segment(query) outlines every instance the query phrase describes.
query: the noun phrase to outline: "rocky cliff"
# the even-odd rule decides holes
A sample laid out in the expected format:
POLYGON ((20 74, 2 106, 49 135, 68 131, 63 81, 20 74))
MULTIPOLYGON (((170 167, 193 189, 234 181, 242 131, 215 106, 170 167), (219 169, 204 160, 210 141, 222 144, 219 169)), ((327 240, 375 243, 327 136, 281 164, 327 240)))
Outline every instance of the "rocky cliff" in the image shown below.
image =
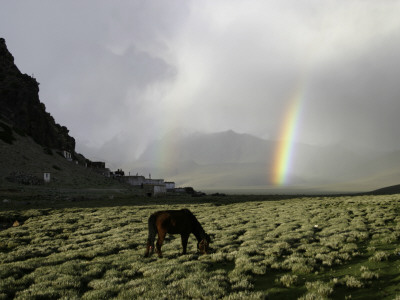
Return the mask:
POLYGON ((39 84, 36 79, 26 74, 22 74, 14 63, 14 58, 8 50, 4 39, 0 37, 0 118, 12 126, 17 130, 30 136, 39 144, 49 148, 69 151, 74 153, 75 147, 75 141, 73 137, 69 136, 67 128, 56 123, 53 117, 47 112, 44 104, 39 100, 39 84))

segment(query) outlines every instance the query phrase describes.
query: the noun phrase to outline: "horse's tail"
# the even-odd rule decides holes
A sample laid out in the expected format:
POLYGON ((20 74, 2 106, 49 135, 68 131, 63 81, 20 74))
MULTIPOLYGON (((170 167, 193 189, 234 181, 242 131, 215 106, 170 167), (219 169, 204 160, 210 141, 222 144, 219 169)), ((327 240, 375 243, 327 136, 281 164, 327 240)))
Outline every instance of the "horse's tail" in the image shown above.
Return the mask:
POLYGON ((157 233, 156 220, 156 216, 153 214, 149 217, 148 222, 148 244, 152 245, 152 246, 154 245, 155 237, 157 233))

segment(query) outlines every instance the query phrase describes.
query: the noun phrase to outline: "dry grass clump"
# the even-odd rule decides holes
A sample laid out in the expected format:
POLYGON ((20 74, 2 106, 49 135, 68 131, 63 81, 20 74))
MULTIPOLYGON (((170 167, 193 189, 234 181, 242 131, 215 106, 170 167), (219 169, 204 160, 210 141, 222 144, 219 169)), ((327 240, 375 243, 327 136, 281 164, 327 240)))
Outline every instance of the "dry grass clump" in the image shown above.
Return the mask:
POLYGON ((374 253, 375 254, 368 259, 371 261, 379 262, 384 260, 388 260, 388 259, 390 255, 390 254, 384 251, 378 251, 374 253))
POLYGON ((328 296, 332 294, 333 290, 332 284, 324 282, 317 280, 318 281, 310 282, 306 282, 306 284, 305 285, 308 291, 307 294, 300 298, 301 299, 328 299, 328 296))
POLYGON ((370 280, 377 279, 379 278, 379 274, 375 272, 370 271, 368 267, 364 266, 361 266, 360 268, 361 274, 361 278, 365 280, 370 280))
POLYGON ((295 286, 298 281, 298 276, 293 274, 286 274, 277 279, 276 281, 282 284, 283 286, 288 287, 295 286))
POLYGON ((240 300, 244 299, 253 300, 260 300, 265 299, 266 295, 264 293, 260 292, 242 291, 238 291, 240 292, 233 292, 222 298, 224 300, 240 300))
POLYGON ((365 285, 361 282, 363 281, 358 280, 355 276, 347 275, 346 275, 344 279, 344 283, 347 287, 352 288, 361 288, 365 285))

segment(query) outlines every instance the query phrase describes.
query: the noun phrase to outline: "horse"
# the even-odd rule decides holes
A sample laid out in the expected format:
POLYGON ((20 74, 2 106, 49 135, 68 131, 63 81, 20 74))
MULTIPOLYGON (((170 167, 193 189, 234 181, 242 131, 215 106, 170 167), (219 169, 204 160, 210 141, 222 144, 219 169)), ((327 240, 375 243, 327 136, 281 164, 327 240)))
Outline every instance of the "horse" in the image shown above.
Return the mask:
POLYGON ((198 242, 197 247, 201 254, 206 254, 209 250, 210 236, 206 234, 203 228, 191 211, 187 209, 183 209, 179 210, 174 210, 158 211, 152 214, 148 220, 148 232, 147 246, 145 254, 145 258, 154 252, 154 245, 156 233, 158 237, 156 245, 156 249, 158 257, 162 258, 162 254, 161 247, 167 233, 172 234, 180 234, 183 250, 182 254, 186 254, 188 239, 191 233, 194 234, 198 242))

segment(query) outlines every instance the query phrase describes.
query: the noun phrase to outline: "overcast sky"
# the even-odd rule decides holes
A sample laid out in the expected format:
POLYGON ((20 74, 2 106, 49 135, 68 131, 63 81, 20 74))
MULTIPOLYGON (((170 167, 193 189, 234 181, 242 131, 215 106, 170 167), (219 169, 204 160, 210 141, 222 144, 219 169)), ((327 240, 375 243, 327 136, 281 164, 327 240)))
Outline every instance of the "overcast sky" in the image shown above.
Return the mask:
POLYGON ((3 0, 0 12, 0 36, 5 38, 8 47, 21 71, 37 78, 40 83, 40 98, 57 122, 68 127, 72 136, 77 139, 77 150, 92 158, 109 160, 116 153, 125 159, 137 157, 150 141, 161 138, 165 133, 176 128, 192 131, 213 132, 231 129, 241 133, 248 133, 267 139, 278 138, 286 106, 294 92, 300 89, 302 98, 297 134, 297 141, 313 144, 332 144, 343 143, 367 149, 391 150, 400 149, 400 1, 355 0, 231 1, 99 1, 25 1, 3 0), (110 157, 97 157, 93 148, 110 149, 110 157), (122 145, 118 151, 113 145, 122 145))

